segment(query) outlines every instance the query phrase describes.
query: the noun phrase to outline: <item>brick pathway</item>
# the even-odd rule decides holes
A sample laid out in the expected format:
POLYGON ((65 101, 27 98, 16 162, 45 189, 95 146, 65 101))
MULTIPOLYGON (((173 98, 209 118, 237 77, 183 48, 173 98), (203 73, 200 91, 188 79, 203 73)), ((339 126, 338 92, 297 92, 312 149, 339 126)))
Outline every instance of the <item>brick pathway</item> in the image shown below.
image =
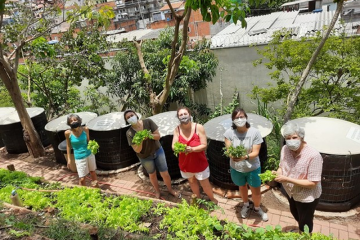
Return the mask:
MULTIPOLYGON (((211 213, 221 219, 226 219, 238 224, 246 224, 253 227, 264 227, 268 225, 274 226, 279 225, 284 229, 289 229, 293 228, 297 225, 290 212, 267 208, 268 210, 269 222, 264 222, 252 212, 247 219, 242 219, 240 215, 240 205, 241 201, 234 199, 228 199, 216 194, 216 197, 219 201, 219 205, 224 211, 217 210, 211 213)), ((122 179, 118 179, 116 175, 98 176, 101 188, 103 190, 120 194, 135 195, 143 197, 153 198, 154 197, 151 185, 146 181, 141 180, 137 175, 122 173, 122 179)), ((0 159, 0 168, 6 168, 10 163, 15 165, 16 170, 23 171, 32 176, 39 176, 50 181, 60 181, 65 184, 78 185, 78 176, 64 167, 57 169, 53 167, 46 166, 43 164, 30 163, 19 160, 12 160, 0 159)), ((360 223, 356 225, 349 224, 345 225, 337 224, 333 220, 314 219, 314 232, 319 232, 329 236, 331 232, 335 238, 342 239, 360 239, 360 223)), ((174 197, 165 190, 167 189, 163 186, 162 198, 172 203, 178 203, 182 201, 174 197)), ((175 185, 174 188, 182 193, 183 198, 189 201, 191 194, 188 188, 180 188, 175 185)))

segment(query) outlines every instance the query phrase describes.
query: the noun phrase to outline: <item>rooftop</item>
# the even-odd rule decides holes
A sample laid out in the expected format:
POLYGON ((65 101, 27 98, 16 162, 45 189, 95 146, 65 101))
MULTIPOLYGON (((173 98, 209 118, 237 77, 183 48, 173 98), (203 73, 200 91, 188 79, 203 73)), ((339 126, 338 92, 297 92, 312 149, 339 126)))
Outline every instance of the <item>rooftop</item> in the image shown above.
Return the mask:
MULTIPOLYGON (((274 32, 283 29, 291 30, 293 34, 293 39, 299 39, 305 36, 313 36, 318 31, 322 30, 324 26, 329 25, 334 15, 335 11, 326 11, 315 13, 311 13, 301 14, 297 11, 293 11, 291 12, 276 12, 266 15, 252 17, 246 18, 247 28, 242 28, 240 23, 230 25, 220 32, 212 37, 212 48, 222 48, 244 46, 248 46, 254 44, 266 44, 271 40, 274 32)), ((360 21, 345 23, 345 30, 349 35, 356 34, 356 27, 360 25, 360 21)), ((340 28, 340 17, 335 26, 335 28, 340 28)))

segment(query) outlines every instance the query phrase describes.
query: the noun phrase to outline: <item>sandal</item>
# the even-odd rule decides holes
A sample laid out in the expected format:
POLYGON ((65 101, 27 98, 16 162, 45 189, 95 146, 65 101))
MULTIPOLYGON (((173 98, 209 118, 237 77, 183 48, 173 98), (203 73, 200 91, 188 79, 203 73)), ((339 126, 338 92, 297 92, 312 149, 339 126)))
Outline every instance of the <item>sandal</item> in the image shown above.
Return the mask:
POLYGON ((183 198, 182 197, 181 193, 179 192, 174 191, 174 194, 172 194, 173 196, 179 199, 183 198))

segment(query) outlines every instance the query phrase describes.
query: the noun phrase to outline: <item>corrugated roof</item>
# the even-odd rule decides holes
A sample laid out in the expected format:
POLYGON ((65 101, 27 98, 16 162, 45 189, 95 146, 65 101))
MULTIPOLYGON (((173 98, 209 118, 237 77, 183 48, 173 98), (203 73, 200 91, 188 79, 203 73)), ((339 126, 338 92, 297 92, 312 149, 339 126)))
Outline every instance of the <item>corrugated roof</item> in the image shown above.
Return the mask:
MULTIPOLYGON (((241 23, 233 24, 230 25, 215 35, 211 38, 212 48, 218 48, 242 46, 248 46, 254 44, 265 44, 271 40, 274 32, 285 28, 291 31, 294 39, 298 39, 305 36, 313 36, 316 32, 324 29, 324 27, 329 25, 334 15, 335 11, 301 14, 297 11, 291 12, 278 12, 266 15, 246 18, 247 24, 247 29, 241 28, 241 23)), ((352 30, 354 23, 345 23, 345 31, 350 34, 354 34, 356 30, 352 30)), ((335 28, 341 28, 339 19, 335 25, 335 28)))
MULTIPOLYGON (((138 40, 142 40, 144 36, 151 33, 152 32, 156 30, 148 29, 144 29, 142 30, 136 30, 124 33, 112 35, 107 37, 107 40, 111 42, 120 42, 125 39, 126 39, 129 41, 131 41, 135 39, 138 40)), ((147 37, 146 39, 148 39, 147 37)))

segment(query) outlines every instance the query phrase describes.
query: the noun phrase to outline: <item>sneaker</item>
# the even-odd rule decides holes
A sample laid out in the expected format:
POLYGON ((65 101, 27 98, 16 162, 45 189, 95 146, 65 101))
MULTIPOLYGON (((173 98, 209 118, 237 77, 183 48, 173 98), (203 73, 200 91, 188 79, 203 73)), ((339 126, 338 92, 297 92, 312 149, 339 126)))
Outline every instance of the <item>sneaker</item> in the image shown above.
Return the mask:
POLYGON ((267 220, 268 222, 268 217, 266 213, 260 208, 258 209, 260 210, 255 210, 254 208, 254 212, 259 215, 262 219, 262 220, 266 222, 267 220))
POLYGON ((243 219, 247 218, 250 208, 250 204, 247 206, 243 205, 243 206, 241 210, 241 216, 243 219))

